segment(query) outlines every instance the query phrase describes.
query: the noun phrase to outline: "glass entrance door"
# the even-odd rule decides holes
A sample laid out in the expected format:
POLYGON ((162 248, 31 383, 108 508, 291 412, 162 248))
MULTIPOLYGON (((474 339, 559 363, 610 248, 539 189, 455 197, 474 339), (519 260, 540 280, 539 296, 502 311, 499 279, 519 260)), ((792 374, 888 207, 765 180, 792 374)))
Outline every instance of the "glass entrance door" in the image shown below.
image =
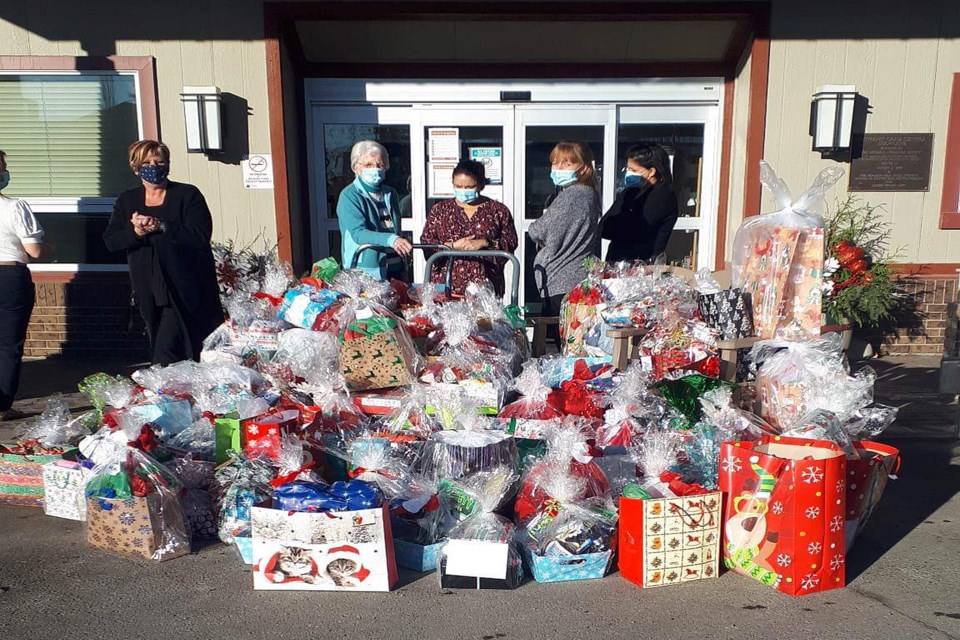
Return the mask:
MULTIPOLYGON (((385 181, 400 194, 403 233, 418 242, 429 210, 442 199, 452 197, 452 171, 458 159, 473 158, 486 162, 490 183, 484 194, 504 203, 513 214, 520 242, 517 253, 522 266, 521 299, 534 312, 541 307, 532 269, 537 249, 526 237, 530 224, 542 214, 547 198, 556 192, 549 178, 551 149, 562 140, 583 140, 594 153, 604 213, 611 207, 622 183, 628 147, 644 141, 663 145, 670 156, 680 217, 666 252, 669 263, 696 266, 714 266, 718 202, 720 114, 719 104, 669 104, 566 103, 517 105, 481 102, 468 104, 408 102, 404 104, 377 106, 310 103, 309 136, 313 254, 317 259, 330 255, 340 259, 340 235, 335 207, 341 190, 353 180, 349 156, 352 145, 363 138, 377 140, 387 148, 391 165, 385 181)), ((413 276, 418 282, 423 276, 423 254, 416 252, 413 276)), ((390 95, 391 100, 403 100, 406 94, 390 95)), ((403 91, 415 91, 413 84, 403 91)))

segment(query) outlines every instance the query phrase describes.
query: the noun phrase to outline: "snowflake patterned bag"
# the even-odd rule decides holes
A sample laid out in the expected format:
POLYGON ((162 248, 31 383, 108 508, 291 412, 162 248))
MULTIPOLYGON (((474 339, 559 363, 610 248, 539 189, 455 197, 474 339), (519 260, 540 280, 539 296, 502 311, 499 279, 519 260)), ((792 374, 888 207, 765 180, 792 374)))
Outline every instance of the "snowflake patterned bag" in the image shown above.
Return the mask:
POLYGON ((777 436, 767 436, 756 442, 727 442, 722 444, 719 483, 726 496, 723 530, 723 556, 726 567, 790 595, 801 595, 843 587, 845 583, 845 544, 846 460, 843 450, 833 442, 777 436))
POLYGON ((81 453, 96 464, 85 486, 87 505, 86 540, 91 547, 114 553, 163 562, 190 553, 190 533, 178 496, 181 486, 169 470, 138 449, 127 446, 127 439, 122 431, 114 432, 104 429, 80 442, 81 453))

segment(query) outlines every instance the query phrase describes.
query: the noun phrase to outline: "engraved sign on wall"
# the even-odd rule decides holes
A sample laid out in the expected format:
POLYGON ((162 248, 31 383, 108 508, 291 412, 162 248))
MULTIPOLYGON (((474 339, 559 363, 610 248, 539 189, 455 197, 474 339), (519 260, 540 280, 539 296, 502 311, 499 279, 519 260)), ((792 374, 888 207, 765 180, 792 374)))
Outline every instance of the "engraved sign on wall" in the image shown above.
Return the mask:
POLYGON ((848 191, 877 192, 929 191, 933 142, 933 133, 920 134, 864 134, 863 139, 862 153, 851 161, 849 186, 848 191))

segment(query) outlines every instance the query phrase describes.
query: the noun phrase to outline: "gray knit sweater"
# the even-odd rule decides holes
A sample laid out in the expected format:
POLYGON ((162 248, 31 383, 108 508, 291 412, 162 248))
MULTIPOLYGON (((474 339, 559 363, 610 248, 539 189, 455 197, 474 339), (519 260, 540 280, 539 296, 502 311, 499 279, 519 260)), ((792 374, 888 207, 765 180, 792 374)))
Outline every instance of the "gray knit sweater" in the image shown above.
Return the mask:
POLYGON ((601 203, 597 193, 591 186, 576 184, 562 190, 544 212, 542 216, 529 226, 529 238, 540 247, 534 262, 536 281, 542 297, 566 294, 586 277, 587 273, 582 263, 585 258, 600 255, 600 239, 598 225, 601 214, 601 203))

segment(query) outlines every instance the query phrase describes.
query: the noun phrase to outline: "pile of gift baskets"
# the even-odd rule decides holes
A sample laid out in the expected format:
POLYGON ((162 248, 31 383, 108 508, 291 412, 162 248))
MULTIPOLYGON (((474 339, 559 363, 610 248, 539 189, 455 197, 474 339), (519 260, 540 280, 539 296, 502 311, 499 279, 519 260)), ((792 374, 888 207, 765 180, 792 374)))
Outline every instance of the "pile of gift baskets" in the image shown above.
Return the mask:
POLYGON ((235 547, 256 589, 388 591, 396 585, 399 568, 436 573, 443 588, 518 588, 528 575, 538 582, 600 579, 613 572, 644 588, 716 578, 723 567, 795 596, 844 586, 846 556, 898 467, 898 450, 872 440, 895 419, 896 409, 873 403, 874 372, 864 368, 852 375, 836 334, 824 333, 820 306, 825 235, 816 208, 839 173, 829 170, 795 203, 766 166, 763 175, 781 210, 747 220, 736 236, 731 286, 723 288, 708 270, 690 280, 650 265, 593 263, 587 280, 567 295, 560 319, 560 353, 531 359, 522 310, 480 285, 453 299, 444 286, 380 282, 325 258, 301 281, 269 254, 240 261, 223 255, 219 267, 229 321, 207 339, 201 361, 145 368, 127 378, 97 374, 79 384, 93 409, 77 417, 57 400, 0 454, 0 502, 44 508, 49 516, 85 521, 86 542, 94 549, 160 562, 187 555, 198 541, 216 539, 235 547), (627 366, 612 366, 610 334, 625 327, 637 330, 627 366), (721 368, 720 344, 734 340, 738 367, 721 368))

